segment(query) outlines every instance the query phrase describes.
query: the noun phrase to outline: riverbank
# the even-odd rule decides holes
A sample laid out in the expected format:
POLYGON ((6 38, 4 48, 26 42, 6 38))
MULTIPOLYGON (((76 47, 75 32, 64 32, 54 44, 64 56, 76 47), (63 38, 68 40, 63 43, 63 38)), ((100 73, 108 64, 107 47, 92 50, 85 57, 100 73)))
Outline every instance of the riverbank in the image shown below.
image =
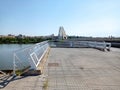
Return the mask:
POLYGON ((51 38, 35 37, 26 37, 22 38, 16 37, 0 37, 0 44, 33 44, 37 43, 48 40, 51 40, 51 38))

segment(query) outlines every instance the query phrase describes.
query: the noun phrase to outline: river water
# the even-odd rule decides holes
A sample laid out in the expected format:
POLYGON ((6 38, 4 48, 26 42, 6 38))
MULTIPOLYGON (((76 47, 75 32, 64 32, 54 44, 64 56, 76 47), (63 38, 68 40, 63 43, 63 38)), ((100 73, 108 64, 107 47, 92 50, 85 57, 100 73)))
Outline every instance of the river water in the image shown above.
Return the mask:
POLYGON ((27 47, 32 45, 34 44, 0 44, 0 70, 6 70, 6 69, 8 66, 11 70, 13 67, 13 55, 14 51, 27 47))

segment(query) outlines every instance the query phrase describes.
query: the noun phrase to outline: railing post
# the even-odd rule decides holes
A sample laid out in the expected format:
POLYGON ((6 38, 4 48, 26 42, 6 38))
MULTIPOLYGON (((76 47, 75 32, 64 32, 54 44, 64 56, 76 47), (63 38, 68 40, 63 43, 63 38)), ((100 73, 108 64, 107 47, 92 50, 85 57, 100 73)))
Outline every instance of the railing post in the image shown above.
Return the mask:
POLYGON ((105 50, 107 46, 105 42, 103 42, 104 44, 104 50, 105 50))
POLYGON ((15 74, 16 69, 15 58, 15 52, 13 55, 13 75, 16 76, 16 72, 15 74))
POLYGON ((70 47, 73 47, 73 42, 71 40, 70 45, 70 47))

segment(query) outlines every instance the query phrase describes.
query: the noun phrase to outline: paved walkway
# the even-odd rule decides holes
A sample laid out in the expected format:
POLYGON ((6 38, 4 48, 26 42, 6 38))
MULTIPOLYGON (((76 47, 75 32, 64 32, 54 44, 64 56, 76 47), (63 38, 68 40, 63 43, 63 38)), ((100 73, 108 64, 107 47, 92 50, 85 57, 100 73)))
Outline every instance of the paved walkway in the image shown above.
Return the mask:
POLYGON ((120 90, 120 49, 114 49, 112 47, 112 51, 108 52, 108 51, 105 52, 94 49, 86 48, 52 48, 49 55, 48 59, 45 65, 44 71, 44 75, 34 76, 30 76, 26 77, 16 80, 10 82, 5 88, 1 89, 2 90, 120 90))
POLYGON ((52 48, 46 65, 45 73, 48 75, 48 90, 120 90, 120 50, 116 49, 112 49, 112 51, 110 52, 105 52, 94 49, 84 48, 52 48))
POLYGON ((43 90, 43 84, 44 80, 42 76, 41 78, 40 74, 39 76, 34 76, 22 77, 24 78, 20 77, 17 77, 17 79, 8 83, 9 84, 4 87, 5 88, 0 89, 1 90, 43 90))

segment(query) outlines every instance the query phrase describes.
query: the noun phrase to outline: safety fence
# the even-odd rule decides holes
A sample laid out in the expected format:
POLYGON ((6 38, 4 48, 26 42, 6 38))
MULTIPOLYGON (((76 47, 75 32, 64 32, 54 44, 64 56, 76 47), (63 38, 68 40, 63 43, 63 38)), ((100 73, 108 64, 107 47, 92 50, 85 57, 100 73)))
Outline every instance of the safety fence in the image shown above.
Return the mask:
POLYGON ((38 65, 45 54, 49 46, 48 41, 43 41, 45 42, 38 43, 32 46, 18 50, 14 52, 13 59, 13 70, 15 75, 15 72, 19 70, 24 71, 27 69, 32 69, 36 70, 38 65))
POLYGON ((111 43, 102 42, 92 41, 60 41, 54 42, 53 41, 49 42, 49 43, 51 47, 55 47, 68 48, 83 48, 81 47, 86 48, 95 48, 103 50, 110 50, 111 46, 111 43))
MULTIPOLYGON (((16 71, 22 71, 22 72, 27 70, 30 69, 35 70, 37 69, 40 62, 44 56, 47 51, 50 45, 50 47, 53 47, 69 48, 82 48, 80 47, 87 48, 95 48, 103 50, 110 50, 111 46, 111 43, 102 42, 90 41, 56 41, 58 42, 52 41, 43 41, 45 42, 38 43, 28 47, 23 48, 14 52, 13 57, 13 70, 15 75, 16 71)), ((9 67, 10 66, 6 67, 9 68, 9 67)))

